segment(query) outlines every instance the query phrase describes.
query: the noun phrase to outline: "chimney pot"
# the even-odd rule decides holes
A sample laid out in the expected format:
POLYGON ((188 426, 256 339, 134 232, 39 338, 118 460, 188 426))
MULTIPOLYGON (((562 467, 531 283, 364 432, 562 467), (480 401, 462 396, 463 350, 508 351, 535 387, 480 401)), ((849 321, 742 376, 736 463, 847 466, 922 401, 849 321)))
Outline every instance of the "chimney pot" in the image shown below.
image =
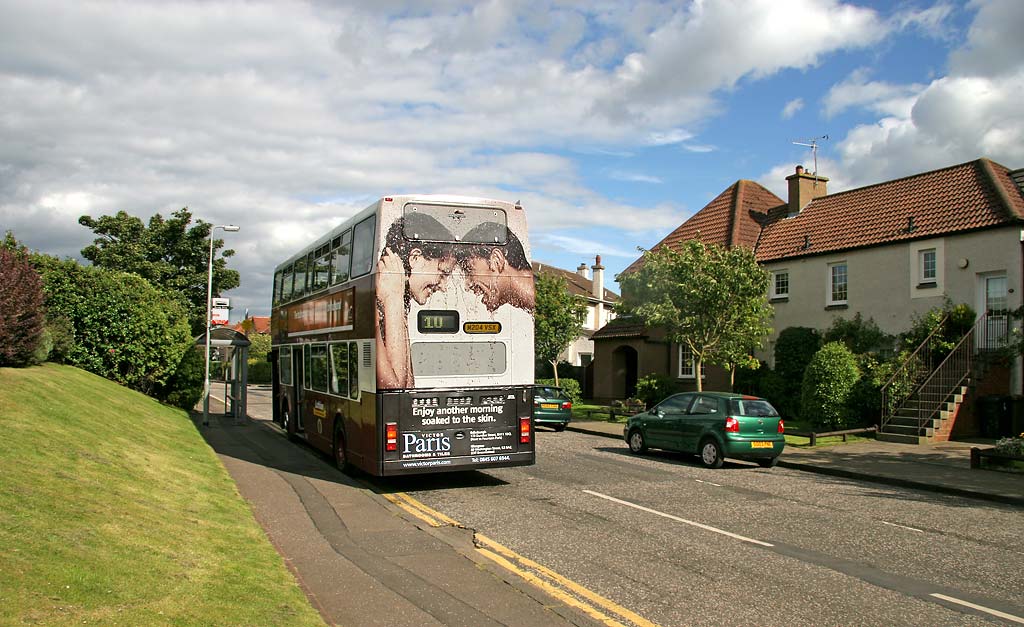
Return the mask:
POLYGON ((799 175, 803 173, 804 169, 802 165, 797 165, 795 168, 795 173, 799 175))

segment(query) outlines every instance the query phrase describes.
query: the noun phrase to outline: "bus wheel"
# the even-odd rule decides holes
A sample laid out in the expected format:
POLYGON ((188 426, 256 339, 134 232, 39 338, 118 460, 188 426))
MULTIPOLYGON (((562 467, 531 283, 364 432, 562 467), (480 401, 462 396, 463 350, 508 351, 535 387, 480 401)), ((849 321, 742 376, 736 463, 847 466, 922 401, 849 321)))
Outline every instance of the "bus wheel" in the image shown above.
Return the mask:
POLYGON ((336 467, 343 472, 348 472, 350 469, 349 458, 347 452, 347 444, 344 435, 339 427, 335 427, 334 434, 333 456, 336 467))

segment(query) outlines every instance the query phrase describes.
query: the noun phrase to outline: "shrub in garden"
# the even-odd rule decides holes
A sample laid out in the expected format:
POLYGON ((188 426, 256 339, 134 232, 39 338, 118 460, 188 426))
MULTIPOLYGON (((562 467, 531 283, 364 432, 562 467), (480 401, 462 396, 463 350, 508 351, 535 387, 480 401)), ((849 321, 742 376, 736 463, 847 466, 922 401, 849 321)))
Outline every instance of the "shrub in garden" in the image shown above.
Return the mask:
MULTIPOLYGON (((573 403, 578 403, 582 398, 582 393, 578 380, 567 378, 560 378, 558 387, 561 387, 565 393, 573 403)), ((556 386, 553 378, 546 378, 544 379, 536 379, 536 385, 556 386)))
POLYGON ((178 301, 157 290, 144 279, 136 275, 80 265, 72 260, 62 261, 48 256, 36 256, 33 261, 43 278, 43 287, 48 313, 53 317, 63 316, 69 320, 74 330, 74 344, 66 358, 66 362, 146 394, 152 394, 174 374, 184 354, 193 345, 186 311, 178 301))
POLYGON ((43 306, 44 298, 40 276, 30 263, 25 250, 12 250, 5 247, 0 249, 0 366, 26 366, 34 361, 36 350, 43 336, 45 316, 43 306))
POLYGON ((851 320, 847 320, 842 317, 837 317, 830 328, 823 334, 823 342, 842 341, 855 355, 861 355, 869 353, 879 353, 892 348, 895 342, 895 338, 881 330, 872 318, 865 321, 859 311, 851 320))
POLYGON ((649 408, 658 403, 670 395, 675 392, 675 383, 668 377, 661 374, 654 373, 641 378, 637 381, 635 394, 637 398, 644 402, 645 406, 649 408))
POLYGON ((802 419, 815 427, 838 429, 846 428, 849 423, 850 411, 847 405, 850 395, 860 376, 855 357, 842 342, 833 342, 825 345, 815 354, 806 368, 803 381, 801 397, 802 419))
POLYGON ((172 405, 188 411, 194 408, 202 396, 204 383, 205 371, 203 360, 204 354, 194 347, 185 351, 174 372, 166 383, 159 386, 154 396, 166 404, 172 405))
POLYGON ((812 358, 821 346, 821 336, 816 329, 804 327, 788 327, 780 332, 775 349, 775 373, 781 378, 783 389, 778 399, 770 399, 784 417, 798 417, 802 415, 800 405, 802 383, 805 369, 812 358))
POLYGON ((264 360, 254 360, 250 359, 248 362, 248 383, 255 384, 268 384, 272 382, 272 364, 264 360))

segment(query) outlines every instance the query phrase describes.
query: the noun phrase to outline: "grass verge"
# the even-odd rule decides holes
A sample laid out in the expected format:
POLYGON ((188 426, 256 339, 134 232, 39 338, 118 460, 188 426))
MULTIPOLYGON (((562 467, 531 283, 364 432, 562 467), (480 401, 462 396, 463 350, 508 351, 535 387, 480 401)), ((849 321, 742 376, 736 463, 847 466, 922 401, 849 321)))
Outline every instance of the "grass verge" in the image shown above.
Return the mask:
POLYGON ((27 369, 0 368, 0 427, 4 436, 0 452, 0 620, 2 625, 113 625, 235 626, 324 625, 267 539, 227 473, 186 414, 106 380, 74 368, 49 364, 27 369))

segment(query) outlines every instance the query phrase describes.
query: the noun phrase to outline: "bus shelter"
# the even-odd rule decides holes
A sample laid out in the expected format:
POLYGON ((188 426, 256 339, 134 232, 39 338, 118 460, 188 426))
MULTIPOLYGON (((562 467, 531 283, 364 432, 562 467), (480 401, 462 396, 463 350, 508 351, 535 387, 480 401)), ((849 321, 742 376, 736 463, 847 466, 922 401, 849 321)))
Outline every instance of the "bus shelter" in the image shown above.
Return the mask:
MULTIPOLYGON (((228 327, 218 327, 210 330, 211 379, 209 392, 213 394, 223 384, 224 415, 232 417, 236 423, 242 422, 247 412, 248 349, 251 344, 246 335, 228 327)), ((195 346, 205 352, 206 333, 195 338, 195 346)), ((208 414, 209 398, 204 400, 204 412, 208 414)))

